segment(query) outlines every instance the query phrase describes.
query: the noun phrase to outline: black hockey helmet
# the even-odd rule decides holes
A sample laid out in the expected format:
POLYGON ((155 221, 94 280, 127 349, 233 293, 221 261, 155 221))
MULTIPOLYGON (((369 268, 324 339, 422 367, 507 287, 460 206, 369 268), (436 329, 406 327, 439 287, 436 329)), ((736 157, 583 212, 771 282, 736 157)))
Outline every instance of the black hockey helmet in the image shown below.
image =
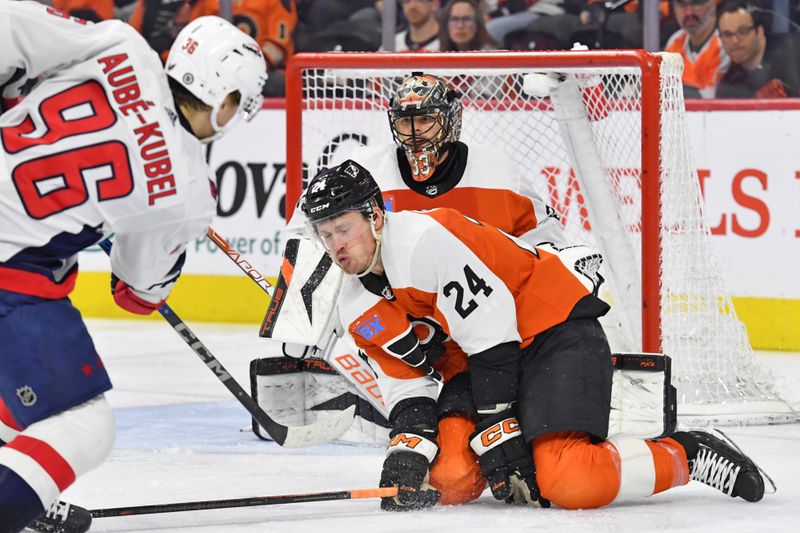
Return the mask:
POLYGON ((336 167, 323 169, 312 179, 305 194, 301 207, 309 222, 313 224, 349 211, 358 211, 369 217, 372 213, 375 206, 384 211, 383 200, 380 189, 369 171, 353 160, 347 160, 336 167))

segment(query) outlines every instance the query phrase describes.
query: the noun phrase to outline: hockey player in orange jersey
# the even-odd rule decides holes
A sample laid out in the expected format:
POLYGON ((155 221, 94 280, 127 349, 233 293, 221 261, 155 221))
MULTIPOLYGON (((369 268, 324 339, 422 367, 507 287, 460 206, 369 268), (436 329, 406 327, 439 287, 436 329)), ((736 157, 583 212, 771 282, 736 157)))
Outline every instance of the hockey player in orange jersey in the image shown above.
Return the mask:
MULTIPOLYGON (((562 243, 564 239, 561 223, 555 213, 528 184, 510 158, 501 149, 461 142, 462 105, 458 95, 443 78, 415 71, 400 83, 390 102, 388 117, 394 143, 365 147, 353 155, 376 176, 388 210, 397 211, 451 206, 470 216, 487 222, 532 244, 544 241, 562 243)), ((440 405, 440 423, 444 428, 439 443, 460 452, 448 455, 455 463, 446 465, 441 460, 433 477, 441 490, 443 503, 462 503, 478 496, 485 487, 485 481, 475 467, 474 455, 465 447, 464 428, 467 434, 474 425, 470 416, 471 404, 462 403, 469 376, 459 374, 466 371, 466 358, 462 350, 443 333, 441 327, 433 317, 409 317, 406 311, 387 300, 382 300, 383 316, 394 318, 376 338, 391 342, 370 343, 370 358, 384 362, 378 372, 397 372, 403 378, 416 371, 398 361, 419 338, 425 340, 420 345, 421 349, 439 355, 435 367, 447 383, 441 395, 431 395, 440 405)), ((362 295, 351 294, 351 309, 355 313, 354 302, 363 302, 364 307, 355 314, 367 314, 374 295, 360 286, 354 286, 362 295)), ((298 209, 289 224, 289 231, 305 228, 303 211, 298 209)), ((381 390, 390 390, 394 377, 383 376, 381 390)))
POLYGON ((415 71, 402 81, 392 96, 388 112, 389 124, 394 143, 365 146, 349 155, 374 175, 382 191, 387 210, 395 211, 449 207, 491 224, 532 244, 545 241, 559 243, 564 240, 562 226, 555 212, 536 192, 520 170, 502 148, 472 143, 467 144, 460 139, 462 123, 462 104, 458 94, 444 78, 415 71))
MULTIPOLYGON (((346 274, 339 298, 338 314, 368 355, 392 316, 382 316, 384 299, 411 316, 432 316, 467 355, 471 396, 476 422, 473 429, 466 423, 460 430, 470 430, 469 445, 477 456, 479 468, 497 500, 547 507, 552 503, 567 509, 592 508, 654 494, 696 480, 746 501, 760 501, 765 487, 760 469, 735 446, 703 431, 676 432, 668 438, 645 440, 620 434, 608 436, 611 382, 610 350, 598 320, 609 308, 596 294, 603 279, 597 273, 600 255, 585 247, 560 248, 547 244, 536 247, 450 209, 386 213, 381 192, 369 172, 352 160, 335 167, 321 172, 310 182, 303 206, 312 233, 346 274), (375 297, 363 314, 364 305, 361 286, 375 297)), ((372 360, 380 377, 411 377, 383 391, 393 429, 381 478, 381 486, 399 486, 399 496, 383 500, 383 509, 404 510, 433 506, 442 495, 436 486, 437 463, 469 450, 447 449, 439 445, 441 436, 430 361, 420 359, 420 348, 411 344, 403 361, 372 360), (394 368, 407 362, 417 368, 394 368)), ((389 345, 403 341, 402 337, 383 343, 389 345)))

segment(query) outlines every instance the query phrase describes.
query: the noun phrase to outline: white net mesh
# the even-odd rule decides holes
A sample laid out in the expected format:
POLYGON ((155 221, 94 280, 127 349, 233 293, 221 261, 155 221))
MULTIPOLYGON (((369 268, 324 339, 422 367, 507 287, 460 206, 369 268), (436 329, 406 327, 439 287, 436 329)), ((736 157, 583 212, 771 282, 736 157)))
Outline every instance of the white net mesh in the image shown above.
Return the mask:
MULTIPOLYGON (((586 67, 536 67, 537 54, 531 54, 530 68, 504 68, 500 59, 493 68, 467 69, 453 57, 448 68, 429 68, 424 71, 442 76, 462 94, 463 112, 462 142, 492 145, 518 163, 523 186, 536 191, 559 213, 569 240, 597 246, 605 254, 604 275, 608 281, 606 297, 614 310, 604 321, 614 350, 637 351, 642 350, 642 76, 639 67, 587 67, 597 62, 587 60, 586 67)), ((724 288, 703 213, 702 199, 688 141, 681 82, 682 65, 679 56, 662 55, 660 75, 660 168, 650 170, 659 177, 661 216, 659 224, 662 250, 657 261, 660 281, 660 329, 662 351, 673 358, 673 381, 678 389, 679 415, 688 423, 758 423, 792 421, 796 416, 774 390, 772 376, 755 364, 747 335, 724 288)), ((392 143, 386 110, 390 96, 403 78, 418 67, 393 68, 373 54, 371 63, 357 68, 310 68, 302 70, 302 122, 299 126, 289 112, 287 129, 302 127, 302 158, 305 176, 312 175, 321 167, 343 160, 358 145, 392 143)))

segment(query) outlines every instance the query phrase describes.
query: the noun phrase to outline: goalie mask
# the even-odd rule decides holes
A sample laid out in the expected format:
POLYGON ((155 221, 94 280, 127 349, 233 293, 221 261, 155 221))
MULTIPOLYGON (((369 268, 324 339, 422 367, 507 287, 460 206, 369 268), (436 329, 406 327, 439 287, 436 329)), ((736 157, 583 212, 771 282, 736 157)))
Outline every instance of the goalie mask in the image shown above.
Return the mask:
POLYGON ((178 82, 202 102, 211 107, 211 124, 215 134, 201 140, 205 143, 221 138, 240 118, 248 122, 260 111, 263 101, 262 90, 267 78, 266 62, 260 47, 252 38, 222 18, 214 16, 205 16, 192 21, 180 32, 171 48, 166 65, 167 74, 178 82), (238 90, 240 97, 237 113, 225 126, 220 126, 218 120, 219 110, 227 95, 238 90))
POLYGON ((425 181, 433 175, 440 155, 447 149, 448 145, 457 141, 460 135, 462 107, 456 92, 440 77, 414 72, 411 77, 404 80, 391 100, 388 115, 393 138, 397 145, 403 149, 408 160, 414 181, 425 181))
POLYGON ((378 259, 380 247, 380 236, 375 226, 377 209, 384 213, 384 205, 380 189, 369 172, 353 160, 347 160, 338 166, 320 171, 311 181, 301 203, 301 209, 307 218, 309 235, 314 237, 344 270, 360 277, 371 272, 378 259), (372 257, 365 269, 359 272, 352 272, 342 264, 336 254, 352 240, 364 235, 360 231, 366 231, 367 226, 376 242, 372 257), (340 226, 334 220, 351 212, 357 212, 364 216, 368 225, 355 227, 340 226))

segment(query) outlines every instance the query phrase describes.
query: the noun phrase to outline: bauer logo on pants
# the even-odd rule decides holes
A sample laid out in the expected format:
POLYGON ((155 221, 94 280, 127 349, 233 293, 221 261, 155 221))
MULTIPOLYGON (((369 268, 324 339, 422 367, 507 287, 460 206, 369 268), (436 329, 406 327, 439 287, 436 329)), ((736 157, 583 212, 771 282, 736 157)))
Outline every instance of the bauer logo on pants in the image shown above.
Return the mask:
POLYGON ((34 405, 37 401, 37 396, 33 389, 29 386, 25 385, 17 389, 16 392, 17 396, 25 407, 30 407, 34 405))

